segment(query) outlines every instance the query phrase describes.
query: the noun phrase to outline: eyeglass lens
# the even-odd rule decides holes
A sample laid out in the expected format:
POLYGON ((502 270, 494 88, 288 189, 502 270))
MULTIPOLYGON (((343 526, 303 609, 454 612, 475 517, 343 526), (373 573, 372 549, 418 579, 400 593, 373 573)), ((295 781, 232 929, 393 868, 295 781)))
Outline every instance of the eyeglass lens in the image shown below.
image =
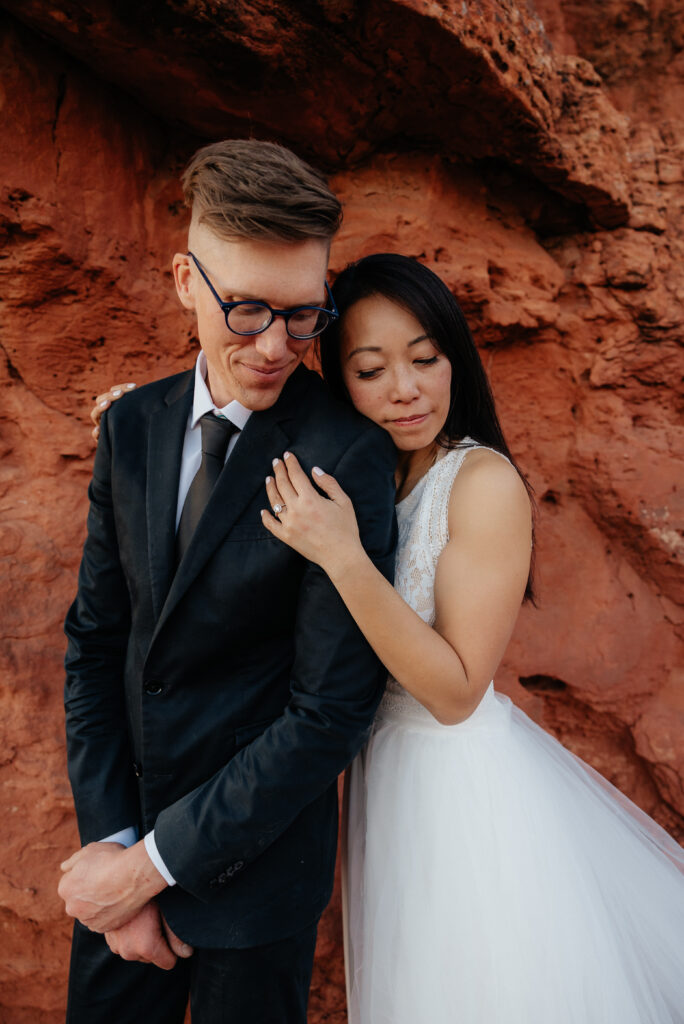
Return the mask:
MULTIPOLYGON (((258 303, 244 303, 233 307, 226 312, 226 323, 231 330, 240 334, 248 334, 257 333, 267 328, 271 324, 272 316, 269 307, 258 303)), ((288 316, 286 321, 288 333, 293 337, 306 338, 321 332, 331 319, 325 311, 313 309, 302 309, 288 316)))

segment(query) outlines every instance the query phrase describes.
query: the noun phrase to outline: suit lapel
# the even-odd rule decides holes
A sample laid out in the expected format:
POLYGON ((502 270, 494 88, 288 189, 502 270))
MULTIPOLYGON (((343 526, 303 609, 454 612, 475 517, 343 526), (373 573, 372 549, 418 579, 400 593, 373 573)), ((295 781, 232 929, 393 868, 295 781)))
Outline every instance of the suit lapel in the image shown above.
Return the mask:
POLYGON ((150 577, 155 620, 159 619, 175 571, 175 525, 178 489, 184 437, 193 397, 194 370, 190 372, 170 389, 165 398, 165 405, 151 417, 148 430, 147 481, 146 511, 150 577))
MULTIPOLYGON (((271 469, 270 460, 276 455, 281 455, 288 445, 290 437, 287 427, 287 420, 291 419, 306 388, 308 371, 301 366, 293 375, 276 404, 269 409, 251 415, 236 444, 216 485, 192 539, 173 579, 155 631, 155 637, 168 617, 229 532, 237 519, 259 490, 265 487, 265 477, 271 469)), ((173 534, 170 541, 172 557, 174 541, 173 534)))

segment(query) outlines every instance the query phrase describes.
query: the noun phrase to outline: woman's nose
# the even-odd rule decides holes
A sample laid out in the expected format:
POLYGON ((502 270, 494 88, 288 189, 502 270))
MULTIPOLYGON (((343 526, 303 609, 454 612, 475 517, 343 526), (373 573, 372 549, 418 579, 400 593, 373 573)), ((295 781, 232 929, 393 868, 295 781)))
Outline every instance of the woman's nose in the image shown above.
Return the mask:
POLYGON ((407 402, 414 400, 419 394, 419 388, 415 373, 409 368, 399 368, 394 372, 392 383, 392 398, 394 401, 407 402))

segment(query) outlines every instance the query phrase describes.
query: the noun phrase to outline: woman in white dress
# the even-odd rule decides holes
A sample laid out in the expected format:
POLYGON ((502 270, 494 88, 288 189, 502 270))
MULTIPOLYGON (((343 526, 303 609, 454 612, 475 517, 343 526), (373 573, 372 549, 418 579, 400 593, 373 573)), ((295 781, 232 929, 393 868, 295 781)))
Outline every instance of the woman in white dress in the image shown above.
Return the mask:
POLYGON ((331 500, 321 497, 292 454, 277 463, 267 486, 269 504, 286 506, 278 518, 264 511, 267 529, 324 568, 390 675, 369 743, 351 768, 348 833, 349 1011, 351 1024, 672 1024, 684 1021, 684 852, 658 825, 494 690, 491 680, 508 644, 522 599, 531 595, 532 514, 528 491, 506 448, 482 366, 463 316, 447 288, 430 270, 405 257, 378 255, 358 261, 339 277, 334 290, 342 320, 321 344, 324 372, 333 389, 390 433, 398 449, 397 498, 399 541, 394 590, 375 569, 360 545, 352 505, 332 477, 314 468, 313 481, 331 500))

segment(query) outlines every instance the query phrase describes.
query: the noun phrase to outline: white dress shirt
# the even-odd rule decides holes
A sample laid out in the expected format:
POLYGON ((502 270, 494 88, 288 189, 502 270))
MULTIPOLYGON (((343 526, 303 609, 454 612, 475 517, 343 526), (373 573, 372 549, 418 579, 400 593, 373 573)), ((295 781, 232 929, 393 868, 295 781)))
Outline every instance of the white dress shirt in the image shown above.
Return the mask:
MULTIPOLYGON (((201 351, 196 362, 193 405, 187 423, 183 445, 177 502, 176 529, 177 531, 184 503, 191 484, 201 464, 201 433, 200 418, 207 413, 211 412, 228 419, 240 429, 230 438, 226 454, 227 461, 239 437, 239 431, 243 429, 252 412, 234 400, 219 409, 213 401, 206 382, 207 370, 205 353, 201 351)), ((175 880, 168 870, 158 851, 152 830, 144 836, 145 847, 148 855, 169 886, 176 885, 175 880)), ((100 841, 105 842, 117 842, 127 847, 138 841, 138 829, 134 826, 130 826, 100 841)))

